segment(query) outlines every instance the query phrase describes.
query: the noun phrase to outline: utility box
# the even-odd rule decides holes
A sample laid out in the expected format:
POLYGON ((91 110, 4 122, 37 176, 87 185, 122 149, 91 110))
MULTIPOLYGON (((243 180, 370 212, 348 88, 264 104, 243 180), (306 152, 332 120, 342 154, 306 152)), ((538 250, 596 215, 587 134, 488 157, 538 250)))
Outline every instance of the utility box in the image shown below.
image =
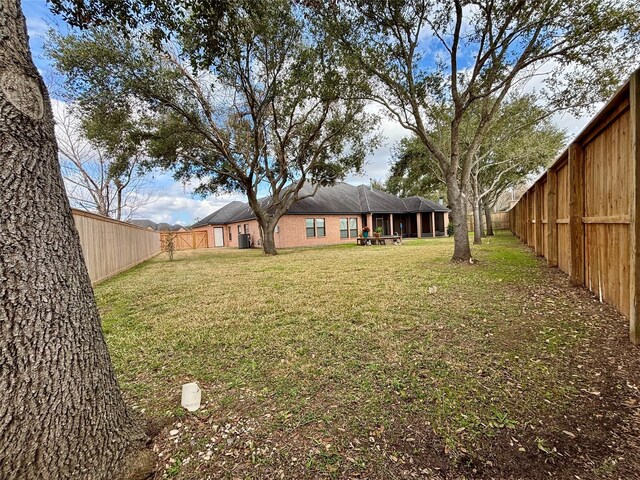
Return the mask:
POLYGON ((239 246, 240 249, 245 249, 250 248, 250 234, 239 234, 238 238, 239 246))

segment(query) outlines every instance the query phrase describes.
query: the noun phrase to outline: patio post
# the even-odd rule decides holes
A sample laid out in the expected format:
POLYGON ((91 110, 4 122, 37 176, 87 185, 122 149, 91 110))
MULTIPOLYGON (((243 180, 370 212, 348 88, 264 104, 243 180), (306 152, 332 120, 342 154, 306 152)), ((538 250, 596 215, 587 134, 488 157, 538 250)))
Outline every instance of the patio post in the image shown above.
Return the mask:
POLYGON ((389 234, 392 235, 394 234, 393 214, 391 212, 389 215, 390 229, 390 230, 389 234))
POLYGON ((435 222, 435 217, 436 213, 435 211, 431 213, 432 231, 432 237, 435 238, 436 236, 436 232, 435 227, 436 223, 435 222))
POLYGON ((416 222, 417 234, 417 238, 421 238, 422 234, 422 214, 423 213, 419 212, 417 213, 416 214, 416 222))

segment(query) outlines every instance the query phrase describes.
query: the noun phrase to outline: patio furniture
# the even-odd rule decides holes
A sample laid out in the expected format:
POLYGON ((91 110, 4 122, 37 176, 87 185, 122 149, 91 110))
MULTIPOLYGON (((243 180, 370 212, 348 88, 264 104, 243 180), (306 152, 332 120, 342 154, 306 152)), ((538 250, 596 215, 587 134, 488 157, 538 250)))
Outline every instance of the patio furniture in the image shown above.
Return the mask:
POLYGON ((372 245, 386 245, 386 242, 389 241, 393 242, 396 241, 400 241, 400 235, 385 235, 387 236, 373 237, 367 237, 369 238, 360 237, 356 239, 357 244, 363 246, 367 245, 367 242, 372 245))

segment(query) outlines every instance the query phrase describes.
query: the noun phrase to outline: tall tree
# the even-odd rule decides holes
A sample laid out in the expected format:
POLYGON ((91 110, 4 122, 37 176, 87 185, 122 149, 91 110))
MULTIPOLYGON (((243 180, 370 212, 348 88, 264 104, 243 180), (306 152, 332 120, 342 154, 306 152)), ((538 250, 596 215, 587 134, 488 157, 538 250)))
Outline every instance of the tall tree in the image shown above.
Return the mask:
POLYGON ((173 170, 178 179, 200 181, 197 192, 205 194, 234 190, 245 194, 261 228, 262 245, 265 254, 276 254, 274 231, 279 220, 296 201, 314 194, 318 186, 331 184, 345 176, 348 171, 360 169, 366 155, 375 145, 367 135, 376 122, 364 110, 365 104, 360 95, 360 73, 345 69, 339 57, 301 5, 284 0, 268 1, 233 1, 229 11, 218 24, 216 32, 224 32, 212 54, 207 46, 211 41, 211 25, 201 25, 195 16, 186 17, 170 41, 154 43, 145 30, 130 31, 126 37, 109 28, 96 28, 84 33, 55 37, 50 51, 59 69, 66 74, 85 108, 144 118, 150 144, 148 154, 162 167, 173 170), (315 185, 310 194, 301 192, 307 182, 315 185), (145 108, 134 112, 131 99, 145 108), (269 193, 269 201, 260 201, 261 193, 269 193))
POLYGON ((143 151, 134 138, 128 138, 132 132, 125 130, 127 124, 126 119, 114 125, 107 125, 106 129, 103 121, 109 118, 98 115, 83 121, 74 113, 72 107, 64 105, 54 110, 54 116, 56 123, 56 133, 60 155, 61 168, 68 195, 73 206, 119 220, 129 219, 137 210, 153 201, 153 197, 145 187, 147 182, 142 171, 143 151))
POLYGON ((2 353, 0 378, 0 478, 68 478, 104 479, 137 478, 132 465, 150 465, 133 459, 145 458, 152 463, 152 456, 139 457, 138 453, 145 441, 145 435, 125 403, 115 377, 101 329, 99 317, 59 168, 53 118, 48 94, 30 55, 25 19, 18 0, 0 0, 0 185, 0 316, 0 349, 2 353))
MULTIPOLYGON (((508 188, 519 184, 548 164, 554 159, 564 144, 566 134, 551 122, 549 112, 537 105, 533 95, 525 95, 519 98, 511 99, 502 104, 491 126, 472 159, 467 198, 472 208, 474 223, 474 243, 480 244, 482 235, 482 215, 485 206, 491 208, 501 193, 508 188)), ((408 190, 412 194, 429 196, 434 192, 440 193, 446 186, 446 180, 441 176, 437 160, 416 136, 403 140, 400 145, 387 183, 398 189, 408 190)), ((429 135, 433 142, 447 153, 449 145, 450 120, 453 112, 451 107, 443 107, 429 118, 429 135)), ((477 125, 480 121, 480 112, 472 109, 461 124, 459 141, 463 149, 467 149, 474 138, 477 125)), ((491 224, 489 215, 487 227, 491 224)))
MULTIPOLYGON (((523 182, 530 176, 536 174, 554 160, 564 145, 566 133, 552 123, 548 112, 536 104, 534 95, 525 95, 519 98, 508 101, 502 105, 475 156, 472 163, 469 187, 469 197, 474 219, 474 244, 480 244, 483 235, 482 220, 483 213, 485 214, 487 230, 492 232, 492 227, 490 211, 502 192, 523 182)), ((466 147, 472 141, 467 132, 475 130, 475 126, 461 129, 461 140, 466 147)), ((476 115, 472 115, 476 123, 480 121, 476 115)))
POLYGON ((580 109, 608 96, 621 79, 628 74, 636 63, 640 49, 640 7, 637 2, 620 2, 613 0, 543 0, 539 1, 485 0, 466 1, 460 0, 346 0, 318 10, 326 19, 333 37, 343 48, 354 66, 369 74, 375 83, 367 97, 384 107, 391 116, 414 134, 437 161, 439 173, 446 181, 448 200, 455 229, 454 260, 467 261, 472 258, 466 227, 467 195, 474 158, 490 128, 501 105, 508 95, 531 79, 544 75, 544 87, 538 91, 540 101, 551 109, 580 109), (444 102, 450 103, 453 109, 449 129, 449 148, 445 152, 429 135, 429 115, 444 102), (464 120, 472 108, 480 111, 480 117, 468 146, 462 146, 460 135, 464 120))

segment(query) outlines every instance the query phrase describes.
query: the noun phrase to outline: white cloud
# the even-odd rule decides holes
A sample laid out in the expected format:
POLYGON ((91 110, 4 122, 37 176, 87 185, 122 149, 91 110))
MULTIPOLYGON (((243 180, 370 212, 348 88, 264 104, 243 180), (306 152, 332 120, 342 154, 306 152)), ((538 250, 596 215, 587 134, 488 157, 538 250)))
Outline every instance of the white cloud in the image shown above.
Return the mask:
MULTIPOLYGON (((575 138, 594 116, 593 114, 585 114, 579 117, 576 117, 568 113, 559 113, 552 116, 552 121, 557 126, 564 129, 567 133, 569 142, 575 138)), ((604 102, 597 105, 598 109, 605 104, 604 102)))
MULTIPOLYGON (((235 194, 229 194, 209 197, 205 199, 195 197, 192 193, 192 189, 174 181, 162 189, 156 189, 157 199, 151 203, 137 210, 135 218, 146 218, 158 223, 163 222, 174 224, 190 225, 196 221, 210 214, 234 200, 247 201, 243 195, 235 194)), ((157 179, 155 183, 160 183, 161 179, 157 179)))
POLYGON ((370 179, 383 180, 388 176, 390 163, 392 159, 393 149, 398 143, 402 139, 408 136, 410 132, 404 128, 396 121, 392 119, 381 110, 379 113, 382 117, 379 128, 379 131, 383 137, 379 148, 374 151, 367 159, 361 174, 352 174, 348 175, 346 181, 353 184, 369 183, 370 179))
MULTIPOLYGON (((551 119, 554 124, 567 132, 569 142, 580 133, 580 132, 594 116, 594 113, 605 105, 605 102, 600 102, 592 106, 594 107, 578 116, 573 115, 567 112, 562 112, 554 114, 551 119)), ((523 94, 538 93, 544 90, 546 81, 554 70, 559 68, 558 64, 556 60, 550 60, 538 67, 530 78, 524 77, 514 90, 515 94, 523 94)), ((565 76, 576 67, 565 67, 565 76)), ((565 78, 565 82, 570 81, 565 78)))

